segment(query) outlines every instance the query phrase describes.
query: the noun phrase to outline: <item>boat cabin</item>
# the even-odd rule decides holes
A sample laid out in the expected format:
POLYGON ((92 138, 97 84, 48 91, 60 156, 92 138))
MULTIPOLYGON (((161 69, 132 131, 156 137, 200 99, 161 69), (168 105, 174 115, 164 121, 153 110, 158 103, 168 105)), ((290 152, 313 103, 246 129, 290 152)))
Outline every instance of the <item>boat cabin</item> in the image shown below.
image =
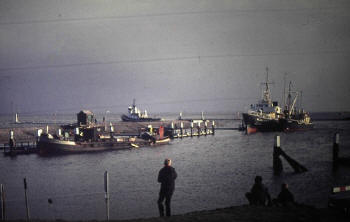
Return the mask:
POLYGON ((91 125, 94 121, 94 115, 91 111, 87 110, 84 110, 80 111, 77 115, 77 120, 78 126, 86 126, 91 125))

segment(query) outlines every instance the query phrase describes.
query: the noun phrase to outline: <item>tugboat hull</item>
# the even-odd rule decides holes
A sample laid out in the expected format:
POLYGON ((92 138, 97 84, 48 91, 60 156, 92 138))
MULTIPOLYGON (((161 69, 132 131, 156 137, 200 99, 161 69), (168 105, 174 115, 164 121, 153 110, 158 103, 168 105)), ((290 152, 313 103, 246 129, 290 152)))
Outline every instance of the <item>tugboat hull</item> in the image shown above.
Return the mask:
POLYGON ((38 145, 40 152, 40 154, 44 155, 49 154, 72 154, 77 153, 94 152, 98 152, 110 150, 115 150, 128 149, 132 148, 132 144, 129 142, 114 142, 110 141, 98 142, 80 142, 68 141, 64 141, 53 139, 49 139, 47 140, 43 140, 39 141, 38 145))
POLYGON ((161 118, 141 118, 143 117, 139 118, 131 118, 128 116, 124 114, 121 117, 122 121, 129 122, 148 122, 161 121, 161 118))

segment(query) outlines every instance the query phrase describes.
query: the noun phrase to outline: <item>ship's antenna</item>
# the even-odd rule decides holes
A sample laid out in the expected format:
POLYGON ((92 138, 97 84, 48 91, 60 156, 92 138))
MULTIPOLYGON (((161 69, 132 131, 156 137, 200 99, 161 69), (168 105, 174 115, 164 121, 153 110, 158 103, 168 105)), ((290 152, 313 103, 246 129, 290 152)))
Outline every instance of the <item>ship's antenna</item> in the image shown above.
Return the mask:
POLYGON ((291 104, 291 86, 292 82, 290 80, 289 84, 289 88, 287 101, 288 105, 288 110, 290 113, 291 106, 290 108, 291 104))
POLYGON ((268 102, 266 103, 272 104, 270 96, 269 84, 273 84, 273 82, 269 82, 268 79, 268 72, 269 70, 267 66, 266 69, 266 81, 260 84, 262 84, 266 86, 266 88, 267 89, 263 90, 262 95, 263 93, 262 98, 262 100, 268 102))
POLYGON ((300 103, 299 108, 302 109, 302 100, 303 92, 301 89, 300 93, 300 97, 299 102, 300 103))
POLYGON ((267 66, 266 68, 266 91, 268 91, 269 90, 268 85, 268 72, 269 70, 267 66))
POLYGON ((137 106, 135 105, 136 103, 136 99, 134 97, 133 102, 133 107, 137 106))
POLYGON ((286 100, 285 96, 286 92, 285 93, 286 87, 286 81, 287 73, 285 73, 284 76, 284 81, 283 96, 283 110, 285 108, 286 104, 286 100))

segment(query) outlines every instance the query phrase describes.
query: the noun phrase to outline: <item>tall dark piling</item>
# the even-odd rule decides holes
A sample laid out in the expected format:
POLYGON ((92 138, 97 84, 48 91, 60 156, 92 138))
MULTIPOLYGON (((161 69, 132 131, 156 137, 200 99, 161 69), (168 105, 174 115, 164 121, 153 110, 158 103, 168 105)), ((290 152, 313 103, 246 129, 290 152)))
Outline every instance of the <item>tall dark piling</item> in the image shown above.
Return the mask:
POLYGON ((171 122, 171 135, 175 136, 173 135, 175 135, 174 128, 174 122, 171 122))
POLYGON ((333 169, 337 169, 339 161, 339 147, 340 137, 338 132, 337 131, 334 135, 333 140, 333 169))
POLYGON ((278 135, 276 136, 275 137, 273 151, 273 167, 274 175, 280 175, 283 170, 283 165, 281 160, 279 156, 280 156, 281 152, 280 143, 280 136, 278 135))
POLYGON ((190 136, 193 137, 193 125, 194 127, 193 121, 191 121, 190 126, 190 136))
POLYGON ((274 173, 275 175, 279 175, 283 170, 283 166, 280 157, 281 156, 285 159, 294 170, 297 173, 307 172, 307 168, 302 165, 288 155, 281 149, 280 144, 280 136, 277 135, 275 138, 274 148, 273 157, 273 165, 274 173))
POLYGON ((106 216, 108 222, 109 220, 109 210, 110 212, 109 207, 109 175, 107 171, 105 171, 104 176, 104 188, 105 194, 106 210, 106 216))
POLYGON ((201 132, 200 126, 200 122, 198 122, 197 126, 198 134, 198 138, 200 136, 201 132))
POLYGON ((42 134, 43 130, 41 129, 37 129, 37 142, 39 142, 40 138, 40 137, 42 134))
POLYGON ((16 144, 14 136, 14 131, 12 130, 10 130, 9 135, 9 144, 10 150, 14 150, 16 148, 16 144))
POLYGON ((0 184, 0 219, 1 221, 5 221, 5 197, 4 188, 3 184, 0 184))
POLYGON ((180 122, 180 128, 181 140, 183 137, 184 132, 183 134, 183 129, 184 127, 183 122, 180 122))
POLYGON ((25 200, 26 214, 26 218, 28 222, 30 220, 29 207, 28 203, 27 190, 27 183, 26 178, 23 179, 24 183, 24 188, 25 200))
POLYGON ((215 135, 215 121, 212 121, 212 135, 215 135))

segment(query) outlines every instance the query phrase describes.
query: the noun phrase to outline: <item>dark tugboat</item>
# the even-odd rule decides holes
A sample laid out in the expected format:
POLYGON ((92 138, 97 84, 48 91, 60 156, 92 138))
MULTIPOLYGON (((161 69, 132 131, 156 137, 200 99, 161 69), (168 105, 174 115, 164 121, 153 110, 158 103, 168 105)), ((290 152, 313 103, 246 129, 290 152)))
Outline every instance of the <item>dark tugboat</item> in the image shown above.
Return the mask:
POLYGON ((150 131, 140 132, 140 135, 131 137, 121 136, 114 133, 114 127, 111 123, 108 131, 105 126, 95 124, 94 116, 92 112, 84 110, 77 114, 77 124, 66 126, 59 129, 59 133, 54 135, 44 133, 39 136, 38 147, 41 155, 54 154, 68 154, 90 152, 98 152, 102 151, 126 149, 157 145, 168 144, 170 141, 169 137, 164 136, 164 128, 160 127, 157 131, 152 130, 150 131))
POLYGON ((266 82, 262 83, 265 85, 265 90, 263 91, 262 98, 257 104, 252 104, 250 109, 247 113, 243 113, 243 126, 246 130, 247 133, 253 133, 258 131, 262 132, 283 131, 291 131, 307 129, 313 128, 310 116, 303 109, 297 110, 295 108, 296 100, 299 95, 298 91, 292 100, 291 83, 289 85, 289 90, 287 99, 287 103, 283 112, 277 101, 272 102, 271 98, 270 93, 268 78, 268 68, 266 68, 266 82))
POLYGON ((153 118, 149 117, 146 110, 145 110, 143 114, 136 106, 135 103, 135 98, 133 101, 132 107, 131 105, 128 109, 128 113, 127 114, 123 114, 121 117, 122 120, 128 122, 146 122, 157 121, 161 121, 161 119, 159 118, 153 118))

